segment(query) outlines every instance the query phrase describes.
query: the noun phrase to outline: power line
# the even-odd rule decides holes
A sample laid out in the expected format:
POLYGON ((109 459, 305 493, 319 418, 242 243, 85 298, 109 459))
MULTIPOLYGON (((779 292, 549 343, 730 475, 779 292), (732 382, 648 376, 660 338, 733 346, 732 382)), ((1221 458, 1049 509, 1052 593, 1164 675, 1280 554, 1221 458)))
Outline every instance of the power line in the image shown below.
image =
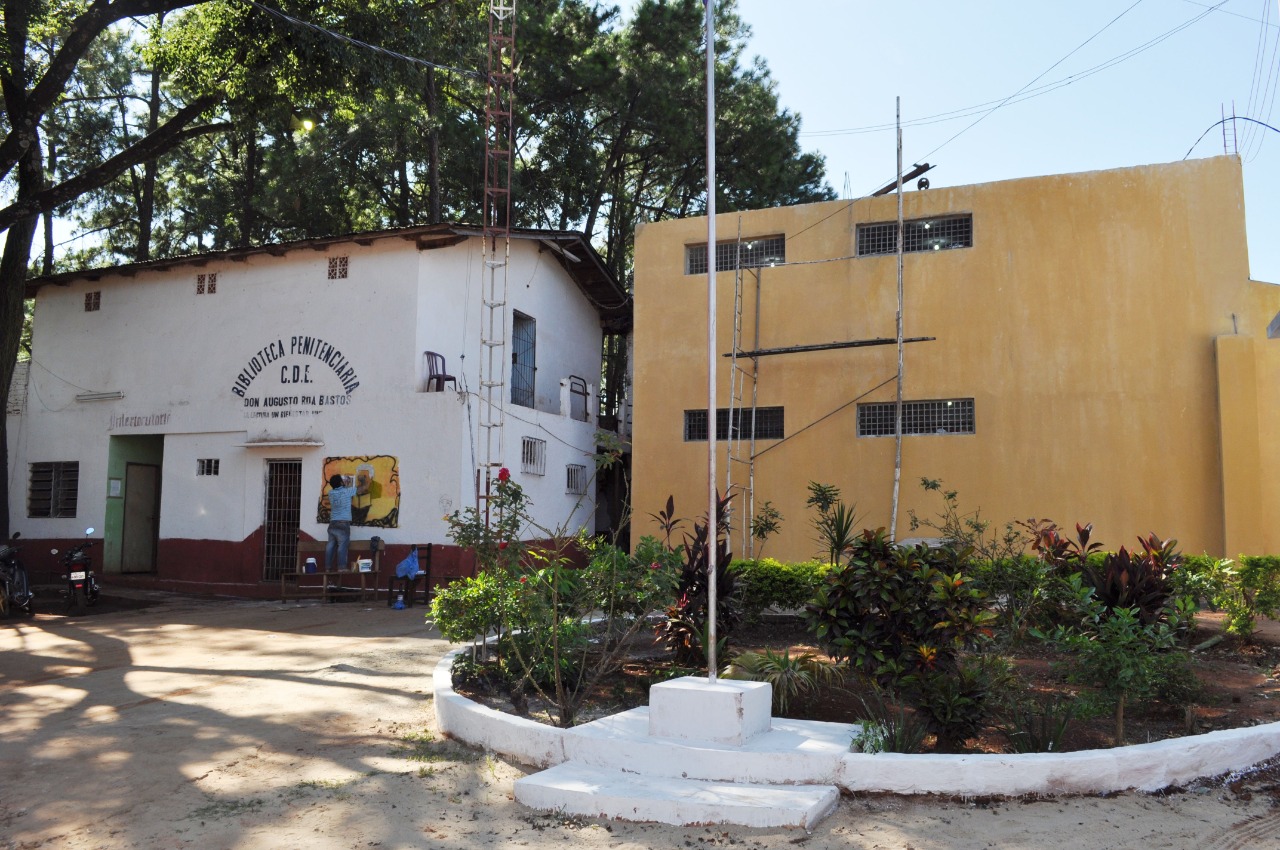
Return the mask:
POLYGON ((287 14, 281 11, 263 5, 253 0, 241 0, 251 7, 291 24, 325 36, 351 46, 370 51, 398 60, 422 67, 446 71, 483 80, 485 76, 478 71, 448 66, 394 51, 356 39, 287 14))
MULTIPOLYGON (((968 117, 982 113, 989 114, 1002 106, 1020 103, 1052 92, 1118 65, 1156 46, 1169 38, 1201 20, 1224 4, 1227 0, 1223 0, 1215 6, 1142 44, 1087 69, 1035 87, 1030 86, 1071 55, 1083 48, 1088 41, 1083 43, 1025 86, 1005 98, 993 100, 902 122, 903 127, 925 126, 968 117)), ((799 135, 803 137, 818 137, 863 134, 893 130, 897 124, 889 123, 833 130, 803 131, 799 135)), ((1093 39, 1127 12, 1127 10, 1088 40, 1093 39)))
POLYGON ((1259 120, 1243 116, 1234 116, 1234 115, 1222 119, 1214 123, 1208 127, 1188 150, 1182 159, 1185 160, 1209 132, 1225 123, 1229 121, 1245 121, 1254 123, 1271 130, 1280 133, 1280 129, 1259 120))

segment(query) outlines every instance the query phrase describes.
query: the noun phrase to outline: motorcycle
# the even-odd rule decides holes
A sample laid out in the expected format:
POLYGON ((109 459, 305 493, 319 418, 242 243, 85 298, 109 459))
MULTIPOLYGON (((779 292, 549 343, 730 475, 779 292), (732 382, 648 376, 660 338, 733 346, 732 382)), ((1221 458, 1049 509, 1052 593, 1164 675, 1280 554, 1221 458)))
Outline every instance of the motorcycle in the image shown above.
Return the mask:
POLYGON ((29 617, 34 614, 32 602, 34 595, 30 589, 26 571, 18 557, 20 547, 15 542, 21 535, 15 531, 9 544, 0 546, 0 617, 9 618, 15 611, 29 617))
MULTIPOLYGON (((100 588, 95 574, 92 570, 91 560, 86 550, 95 544, 97 540, 87 540, 62 554, 60 561, 66 573, 60 577, 68 582, 64 592, 68 611, 73 615, 84 615, 87 606, 95 605, 99 598, 100 588)), ((96 531, 92 526, 85 530, 86 537, 96 531)), ((57 548, 50 550, 53 555, 60 554, 57 548)))

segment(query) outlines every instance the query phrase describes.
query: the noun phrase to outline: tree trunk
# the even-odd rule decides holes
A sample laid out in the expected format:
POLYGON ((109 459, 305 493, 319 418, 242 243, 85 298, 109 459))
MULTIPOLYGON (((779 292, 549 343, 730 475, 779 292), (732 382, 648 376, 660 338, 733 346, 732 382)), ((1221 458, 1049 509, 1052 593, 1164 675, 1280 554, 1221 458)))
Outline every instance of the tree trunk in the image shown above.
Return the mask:
POLYGON ((395 144, 396 189, 395 196, 395 220, 397 226, 404 227, 409 225, 410 207, 410 188, 407 167, 407 156, 405 134, 405 127, 402 122, 396 129, 395 144))
POLYGON ((252 244, 254 225, 253 201, 256 190, 256 176, 258 164, 258 148, 256 138, 256 128, 251 128, 247 133, 242 180, 242 191, 238 247, 247 247, 252 244))
MULTIPOLYGON (((53 270, 54 254, 55 249, 53 224, 54 216, 54 210, 48 210, 43 215, 44 250, 41 269, 41 273, 45 275, 51 274, 53 270)), ((51 176, 56 175, 57 163, 57 150, 56 143, 51 138, 48 143, 48 153, 47 170, 51 176)))
POLYGON ((426 89, 429 126, 428 127, 428 181, 429 203, 429 224, 436 224, 442 222, 442 202, 440 182, 440 122, 438 114, 438 98, 434 68, 428 68, 426 89))
POLYGON ((1121 694, 1118 699, 1115 715, 1114 745, 1118 747, 1124 745, 1124 733, 1125 695, 1121 694))
MULTIPOLYGON (((39 216, 32 213, 8 228, 3 254, 0 258, 0 325, 0 385, 6 398, 12 381, 24 320, 24 289, 30 252, 39 216)), ((39 193, 43 185, 42 157, 38 137, 34 132, 32 142, 18 164, 18 200, 24 200, 39 193)), ((8 486, 10 480, 6 414, 0 421, 0 477, 0 534, 0 539, 9 539, 10 497, 8 486)))
MULTIPOLYGON (((138 236, 135 260, 141 262, 150 259, 154 211, 155 186, 158 172, 158 158, 152 157, 145 162, 138 212, 138 236)), ((158 68, 152 68, 147 135, 154 133, 158 129, 161 101, 161 74, 158 68)), ((163 24, 164 14, 160 13, 157 17, 156 25, 157 29, 163 24)))

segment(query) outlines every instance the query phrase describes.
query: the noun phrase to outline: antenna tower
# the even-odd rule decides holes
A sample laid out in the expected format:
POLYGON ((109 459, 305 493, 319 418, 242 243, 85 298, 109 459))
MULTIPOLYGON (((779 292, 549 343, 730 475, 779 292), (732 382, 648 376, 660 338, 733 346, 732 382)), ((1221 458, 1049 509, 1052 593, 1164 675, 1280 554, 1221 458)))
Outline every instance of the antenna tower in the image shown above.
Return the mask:
POLYGON ((507 303, 510 238, 515 58, 515 0, 489 0, 488 72, 485 108, 485 132, 483 222, 483 252, 484 278, 482 289, 480 374, 479 379, 479 465, 476 471, 477 509, 485 501, 485 518, 490 519, 487 504, 496 470, 503 466, 506 382, 509 359, 507 353, 507 303))

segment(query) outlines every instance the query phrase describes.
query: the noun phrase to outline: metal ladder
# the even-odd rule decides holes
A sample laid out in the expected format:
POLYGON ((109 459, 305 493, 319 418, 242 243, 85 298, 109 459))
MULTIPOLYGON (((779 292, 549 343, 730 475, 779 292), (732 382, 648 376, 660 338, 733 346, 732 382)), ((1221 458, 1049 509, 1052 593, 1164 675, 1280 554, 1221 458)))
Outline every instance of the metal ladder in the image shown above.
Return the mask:
POLYGON ((509 366, 507 331, 508 274, 511 248, 510 237, 515 57, 515 0, 491 0, 489 9, 488 74, 485 108, 485 186, 482 246, 484 272, 480 338, 482 348, 479 371, 479 461, 476 473, 477 511, 483 503, 485 519, 490 520, 487 505, 495 472, 505 464, 505 429, 506 377, 509 366))
MULTIPOLYGON (((758 395, 758 357, 746 357, 743 345, 744 280, 741 235, 739 230, 736 252, 735 270, 733 335, 730 356, 730 407, 728 413, 728 458, 725 475, 725 495, 733 494, 735 468, 741 468, 747 482, 739 486, 743 496, 738 510, 729 510, 730 536, 737 526, 742 533, 742 557, 753 558, 754 539, 751 533, 751 520, 754 515, 754 467, 757 399, 758 395), (751 409, 747 410, 744 400, 749 391, 751 409)), ((747 269, 755 278, 754 350, 759 350, 759 318, 760 278, 758 269, 747 269)), ((709 423, 709 438, 714 438, 718 423, 709 423)), ((709 262, 716 262, 713 251, 709 262)))

